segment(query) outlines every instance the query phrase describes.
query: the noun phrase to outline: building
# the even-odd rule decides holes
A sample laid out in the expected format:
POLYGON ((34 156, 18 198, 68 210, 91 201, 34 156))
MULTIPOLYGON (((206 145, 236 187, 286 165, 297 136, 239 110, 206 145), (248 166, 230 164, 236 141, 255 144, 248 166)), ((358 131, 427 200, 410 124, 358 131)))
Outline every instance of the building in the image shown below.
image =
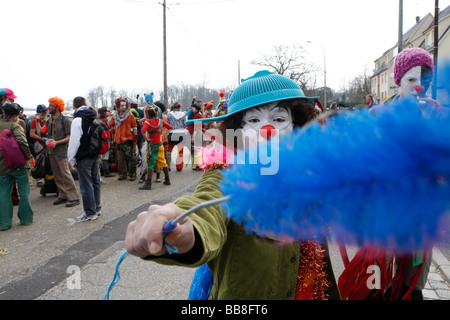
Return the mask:
MULTIPOLYGON (((373 75, 371 77, 371 93, 377 103, 381 103, 387 98, 399 93, 399 87, 395 84, 393 74, 395 58, 398 52, 398 42, 393 47, 384 52, 381 57, 374 61, 375 66, 373 75)), ((434 44, 434 16, 429 12, 425 17, 421 18, 417 17, 415 25, 406 32, 403 36, 403 48, 418 47, 425 49, 433 56, 434 44)), ((440 12, 438 23, 439 32, 438 55, 438 60, 442 61, 443 57, 450 57, 450 6, 440 12)))

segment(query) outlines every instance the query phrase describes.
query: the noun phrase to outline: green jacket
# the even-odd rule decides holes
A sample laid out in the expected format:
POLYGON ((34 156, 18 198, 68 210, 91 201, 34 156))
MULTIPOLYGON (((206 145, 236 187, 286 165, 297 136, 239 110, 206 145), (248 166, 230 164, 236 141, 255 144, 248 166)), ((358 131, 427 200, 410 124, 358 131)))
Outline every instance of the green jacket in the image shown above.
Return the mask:
MULTIPOLYGON (((69 118, 61 114, 58 118, 54 119, 52 115, 46 122, 46 125, 48 129, 46 136, 51 139, 58 141, 70 136, 72 119, 69 118)), ((62 159, 67 158, 68 146, 68 142, 63 144, 59 144, 53 149, 48 148, 48 154, 50 155, 54 154, 57 155, 58 159, 62 159)))
MULTIPOLYGON (((247 234, 239 225, 228 219, 219 206, 212 206, 198 211, 190 216, 196 232, 196 244, 189 254, 166 256, 159 258, 148 258, 154 261, 168 265, 181 265, 191 267, 197 267, 207 263, 214 277, 214 283, 211 293, 210 299, 232 300, 245 299, 294 299, 299 262, 299 242, 283 245, 278 242, 247 234)), ((219 170, 205 172, 200 180, 197 189, 192 195, 177 199, 175 203, 183 212, 200 203, 223 196, 218 185, 222 177, 219 170)), ((331 295, 331 299, 340 299, 329 259, 326 259, 328 279, 332 283, 327 293, 331 295)))
MULTIPOLYGON (((23 129, 19 124, 7 121, 3 119, 0 119, 0 132, 4 130, 4 129, 8 129, 12 131, 18 143, 20 148, 25 155, 25 159, 30 160, 31 156, 26 135, 23 129)), ((12 171, 17 169, 8 168, 5 163, 2 152, 0 149, 0 174, 5 174, 12 171)), ((24 167, 29 169, 29 163, 24 167)))

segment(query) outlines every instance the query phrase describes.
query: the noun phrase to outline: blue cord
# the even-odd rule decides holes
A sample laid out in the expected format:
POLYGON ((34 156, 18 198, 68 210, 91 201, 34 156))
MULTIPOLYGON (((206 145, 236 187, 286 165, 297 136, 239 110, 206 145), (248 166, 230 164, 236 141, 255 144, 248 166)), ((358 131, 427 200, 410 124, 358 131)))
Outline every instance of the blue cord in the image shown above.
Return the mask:
POLYGON ((116 270, 113 279, 110 284, 104 297, 103 300, 109 300, 109 296, 115 284, 120 280, 120 276, 119 267, 120 265, 128 254, 127 250, 126 252, 125 250, 120 256, 116 264, 116 270))
MULTIPOLYGON (((120 275, 119 268, 121 264, 125 258, 128 254, 129 253, 125 250, 120 256, 116 264, 115 271, 115 273, 113 279, 109 285, 106 293, 103 299, 104 300, 110 300, 110 293, 115 285, 120 279, 120 275)), ((165 245, 170 255, 178 252, 178 250, 175 246, 171 246, 164 242, 165 245)))

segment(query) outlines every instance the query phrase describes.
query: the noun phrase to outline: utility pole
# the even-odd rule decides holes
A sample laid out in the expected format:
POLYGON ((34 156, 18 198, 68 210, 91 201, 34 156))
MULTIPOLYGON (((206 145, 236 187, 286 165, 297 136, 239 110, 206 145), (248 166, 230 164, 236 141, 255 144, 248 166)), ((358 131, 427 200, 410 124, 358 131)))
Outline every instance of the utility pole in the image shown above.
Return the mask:
POLYGON ((403 49, 403 0, 399 0, 399 19, 398 38, 398 53, 400 53, 403 49))
POLYGON ((167 46, 166 41, 167 43, 166 30, 166 0, 164 0, 162 4, 163 8, 163 53, 164 79, 164 105, 168 108, 168 102, 167 83, 167 46))
POLYGON ((240 60, 238 60, 238 85, 242 84, 241 83, 240 68, 240 60))
POLYGON ((435 0, 435 4, 434 25, 434 50, 433 54, 434 64, 434 69, 435 69, 433 82, 432 89, 432 98, 436 100, 437 94, 437 84, 438 62, 438 54, 439 36, 438 31, 439 33, 438 23, 439 25, 439 0, 435 0))

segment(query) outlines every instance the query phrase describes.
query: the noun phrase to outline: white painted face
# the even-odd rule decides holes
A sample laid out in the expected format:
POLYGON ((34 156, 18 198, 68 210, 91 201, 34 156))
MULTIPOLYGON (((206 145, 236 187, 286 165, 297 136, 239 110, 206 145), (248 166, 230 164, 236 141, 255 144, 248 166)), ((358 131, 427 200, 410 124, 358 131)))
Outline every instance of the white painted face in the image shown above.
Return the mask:
POLYGON ((290 109, 286 109, 278 106, 277 102, 266 105, 252 108, 244 113, 242 127, 244 134, 250 138, 250 145, 258 144, 276 134, 283 135, 292 132, 294 127, 292 114, 290 109), (257 134, 247 134, 250 133, 256 133, 257 134))
POLYGON ((401 80, 400 87, 401 85, 401 96, 404 97, 410 95, 418 95, 417 87, 422 88, 422 90, 424 90, 422 82, 422 67, 420 66, 416 66, 407 71, 404 75, 401 80))

